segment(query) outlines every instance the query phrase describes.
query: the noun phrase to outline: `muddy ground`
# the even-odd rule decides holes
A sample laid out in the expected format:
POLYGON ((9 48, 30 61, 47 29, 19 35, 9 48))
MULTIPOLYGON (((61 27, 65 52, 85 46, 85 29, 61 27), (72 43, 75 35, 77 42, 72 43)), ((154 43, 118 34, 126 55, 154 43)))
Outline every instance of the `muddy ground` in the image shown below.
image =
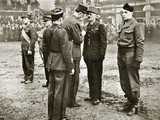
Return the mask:
MULTIPOLYGON (((145 45, 144 62, 142 63, 140 72, 141 78, 141 95, 140 110, 139 114, 131 117, 129 117, 124 113, 117 111, 118 106, 122 105, 122 103, 126 101, 123 97, 123 93, 120 87, 118 74, 117 63, 116 58, 117 48, 116 44, 108 45, 106 56, 104 61, 103 82, 103 94, 104 98, 103 102, 97 106, 93 106, 89 103, 83 101, 84 97, 88 97, 88 88, 86 67, 83 60, 81 62, 81 66, 80 83, 78 95, 76 100, 83 106, 79 108, 67 109, 67 113, 71 120, 160 120, 160 53, 160 42, 146 42, 145 45)), ((0 100, 0 120, 4 117, 4 120, 47 120, 47 88, 42 88, 42 84, 45 83, 44 70, 42 65, 42 61, 38 52, 36 48, 35 63, 34 82, 31 84, 21 84, 20 81, 23 80, 23 74, 21 64, 21 59, 20 42, 1 42, 0 45, 0 100)))

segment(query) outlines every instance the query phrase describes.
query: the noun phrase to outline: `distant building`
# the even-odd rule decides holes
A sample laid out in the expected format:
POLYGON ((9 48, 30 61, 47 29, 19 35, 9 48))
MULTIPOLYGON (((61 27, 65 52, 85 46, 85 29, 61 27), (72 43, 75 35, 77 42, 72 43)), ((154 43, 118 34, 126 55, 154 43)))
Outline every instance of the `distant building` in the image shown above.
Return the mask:
POLYGON ((83 3, 84 0, 55 0, 55 6, 60 7, 62 7, 65 11, 66 15, 71 15, 73 10, 74 10, 74 9, 79 3, 83 3))
POLYGON ((139 22, 145 22, 147 26, 159 20, 160 16, 160 0, 56 0, 55 3, 56 6, 60 6, 64 8, 65 9, 67 14, 71 14, 70 13, 77 4, 81 3, 85 4, 89 6, 93 6, 97 7, 100 11, 100 13, 102 17, 104 22, 109 22, 113 24, 113 25, 117 25, 120 20, 120 18, 119 13, 122 8, 123 4, 127 2, 132 5, 134 6, 135 10, 134 15, 139 22))
POLYGON ((103 20, 106 22, 110 21, 112 24, 117 25, 117 24, 120 20, 119 13, 122 8, 123 4, 127 2, 133 6, 135 10, 134 15, 138 21, 147 23, 145 24, 148 25, 149 25, 156 22, 160 17, 160 0, 95 0, 95 6, 100 7, 102 16, 103 16, 103 20))
POLYGON ((0 0, 0 10, 19 10, 26 11, 28 9, 28 5, 30 5, 30 9, 33 10, 34 8, 38 8, 39 7, 39 3, 38 0, 0 0))

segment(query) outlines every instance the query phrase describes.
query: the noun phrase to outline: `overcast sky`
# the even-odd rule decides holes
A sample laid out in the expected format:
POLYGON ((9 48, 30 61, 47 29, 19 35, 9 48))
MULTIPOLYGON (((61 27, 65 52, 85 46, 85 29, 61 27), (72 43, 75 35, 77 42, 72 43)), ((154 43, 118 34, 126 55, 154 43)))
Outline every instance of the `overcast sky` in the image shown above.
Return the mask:
POLYGON ((47 10, 50 10, 54 8, 54 1, 56 0, 38 0, 40 4, 40 8, 47 10))

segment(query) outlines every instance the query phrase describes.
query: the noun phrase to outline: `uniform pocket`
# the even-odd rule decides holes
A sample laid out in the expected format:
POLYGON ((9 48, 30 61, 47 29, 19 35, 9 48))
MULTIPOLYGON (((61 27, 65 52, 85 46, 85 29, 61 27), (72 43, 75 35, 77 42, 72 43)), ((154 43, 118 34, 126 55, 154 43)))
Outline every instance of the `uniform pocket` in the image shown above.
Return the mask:
POLYGON ((133 39, 133 30, 126 30, 125 33, 126 38, 129 39, 133 39))

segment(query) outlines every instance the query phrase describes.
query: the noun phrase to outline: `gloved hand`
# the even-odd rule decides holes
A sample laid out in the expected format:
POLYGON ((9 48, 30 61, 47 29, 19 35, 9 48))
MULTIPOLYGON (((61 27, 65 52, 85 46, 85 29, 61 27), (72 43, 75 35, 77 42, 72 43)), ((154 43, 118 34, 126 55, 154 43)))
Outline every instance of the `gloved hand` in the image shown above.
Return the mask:
POLYGON ((32 51, 30 50, 28 50, 28 55, 32 55, 32 51))
POLYGON ((69 74, 72 75, 74 75, 75 70, 73 69, 72 69, 69 74))

